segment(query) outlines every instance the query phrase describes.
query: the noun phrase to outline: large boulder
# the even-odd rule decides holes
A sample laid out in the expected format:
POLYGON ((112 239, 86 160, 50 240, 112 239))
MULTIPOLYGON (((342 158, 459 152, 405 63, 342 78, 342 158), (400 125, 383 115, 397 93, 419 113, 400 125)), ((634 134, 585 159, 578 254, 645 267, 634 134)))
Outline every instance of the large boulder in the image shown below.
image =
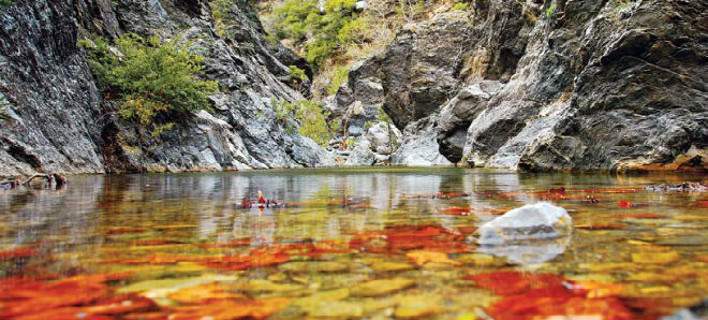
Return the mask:
POLYGON ((565 209, 545 202, 542 202, 514 209, 482 225, 478 230, 479 234, 478 243, 482 245, 501 245, 508 244, 520 241, 533 240, 540 240, 558 238, 572 233, 572 219, 565 209))

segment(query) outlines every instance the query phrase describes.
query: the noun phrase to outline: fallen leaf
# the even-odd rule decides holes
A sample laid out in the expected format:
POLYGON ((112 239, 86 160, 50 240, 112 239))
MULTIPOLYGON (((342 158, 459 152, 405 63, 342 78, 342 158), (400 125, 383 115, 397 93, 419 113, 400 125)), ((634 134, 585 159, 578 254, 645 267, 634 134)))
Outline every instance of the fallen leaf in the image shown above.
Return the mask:
POLYGON ((393 314, 398 318, 418 318, 429 317, 442 311, 443 300, 441 296, 430 294, 422 294, 418 295, 408 295, 398 298, 398 305, 393 314))
POLYGON ((257 300, 237 300, 227 299, 211 301, 207 304, 176 307, 169 316, 169 320, 190 320, 199 319, 222 320, 227 320, 247 318, 263 319, 273 314, 286 307, 289 301, 287 298, 274 297, 257 300))
POLYGON ((665 218, 665 216, 654 213, 627 213, 625 214, 621 214, 618 216, 622 218, 639 219, 660 219, 665 218))
POLYGON ((370 297, 386 295, 395 292, 415 286, 415 281, 404 278, 393 278, 391 279, 381 279, 368 281, 354 286, 351 290, 352 295, 370 297))
POLYGON ((657 264, 664 265, 672 263, 677 261, 680 259, 680 255, 675 251, 670 251, 666 252, 648 252, 632 253, 632 261, 636 263, 643 264, 657 264))
POLYGON ((470 214, 470 208, 468 207, 458 207, 454 206, 452 207, 447 207, 440 210, 440 213, 448 215, 459 216, 466 216, 470 214))
POLYGON ((462 263, 450 259, 446 253, 433 251, 410 251, 405 255, 412 260, 417 264, 421 266, 427 263, 439 263, 458 266, 462 263))
POLYGON ((209 283, 181 289, 167 295, 168 298, 176 302, 183 304, 194 304, 205 303, 211 300, 234 299, 244 299, 247 297, 233 292, 229 292, 221 283, 213 282, 209 283))
POLYGON ((633 207, 633 205, 630 201, 626 200, 622 200, 618 201, 618 206, 619 208, 623 208, 628 209, 633 207))
POLYGON ((375 262, 369 266, 375 271, 380 272, 391 272, 395 271, 397 272, 409 270, 414 269, 414 267, 407 263, 380 261, 382 262, 375 262))
POLYGON ((577 229, 590 230, 621 230, 627 228, 627 224, 608 222, 592 222, 594 223, 580 224, 575 225, 576 230, 577 229))
POLYGON ((33 247, 27 246, 20 246, 10 249, 4 250, 0 250, 0 261, 6 261, 23 258, 27 258, 36 255, 36 251, 33 247))
POLYGON ((521 294, 528 291, 541 288, 546 289, 550 288, 565 291, 564 278, 551 274, 540 274, 524 273, 513 271, 499 271, 497 272, 486 273, 467 276, 465 279, 474 281, 480 287, 490 290, 496 294, 501 295, 508 295, 521 294))

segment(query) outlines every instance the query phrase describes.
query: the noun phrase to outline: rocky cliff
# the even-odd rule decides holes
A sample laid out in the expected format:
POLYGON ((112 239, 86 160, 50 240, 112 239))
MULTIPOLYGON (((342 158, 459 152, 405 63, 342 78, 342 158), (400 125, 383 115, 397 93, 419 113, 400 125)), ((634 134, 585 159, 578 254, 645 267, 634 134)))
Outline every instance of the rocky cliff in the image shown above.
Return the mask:
POLYGON ((669 0, 526 0, 475 0, 470 2, 473 10, 442 12, 423 22, 405 26, 385 52, 354 66, 347 85, 340 90, 335 101, 338 109, 349 110, 358 104, 383 109, 403 133, 402 144, 390 158, 394 164, 430 165, 455 163, 533 171, 562 170, 707 170, 708 140, 708 4, 704 1, 669 0))
POLYGON ((10 103, 6 111, 8 120, 0 124, 0 175, 29 174, 35 172, 53 172, 76 173, 190 171, 313 166, 332 163, 324 151, 310 139, 286 131, 276 122, 272 104, 277 99, 289 101, 301 99, 302 95, 291 84, 288 65, 307 67, 302 60, 283 47, 271 45, 265 40, 262 28, 248 0, 232 1, 221 15, 225 23, 222 32, 218 32, 212 9, 206 0, 17 0, 12 5, 0 9, 0 95, 10 103), (172 130, 147 143, 139 143, 136 126, 115 116, 114 106, 99 90, 87 63, 86 53, 77 44, 79 39, 97 36, 113 39, 128 32, 144 35, 156 35, 163 39, 180 37, 192 43, 191 49, 205 57, 205 77, 219 82, 220 92, 211 98, 213 104, 210 111, 201 111, 172 130))
POLYGON ((311 166, 392 164, 407 165, 466 165, 534 171, 563 170, 673 170, 706 171, 708 138, 708 4, 704 1, 670 0, 472 0, 466 10, 439 10, 404 26, 384 52, 353 65, 347 83, 325 101, 333 121, 342 120, 344 137, 332 142, 328 153, 310 139, 285 129, 274 113, 274 100, 301 100, 308 90, 291 77, 288 66, 296 65, 312 75, 306 63, 286 48, 266 42, 262 27, 249 0, 211 1, 229 4, 216 15, 208 0, 19 0, 0 10, 0 99, 8 100, 7 119, 0 124, 0 175, 58 172, 73 173, 192 171, 311 166), (220 92, 212 96, 210 111, 201 111, 147 143, 139 138, 140 128, 115 116, 115 103, 98 89, 78 40, 98 36, 113 39, 127 32, 169 39, 179 37, 191 43, 191 49, 205 57, 205 78, 219 82, 220 92))

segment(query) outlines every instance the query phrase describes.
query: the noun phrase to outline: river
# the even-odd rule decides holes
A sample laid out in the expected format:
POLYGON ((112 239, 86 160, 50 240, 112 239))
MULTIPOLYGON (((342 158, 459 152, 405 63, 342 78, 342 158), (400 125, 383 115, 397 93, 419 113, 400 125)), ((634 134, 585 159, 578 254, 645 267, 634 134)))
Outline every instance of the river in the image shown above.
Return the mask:
POLYGON ((336 318, 543 319, 563 314, 602 319, 654 319, 700 303, 708 294, 708 193, 645 191, 646 185, 697 181, 705 183, 705 176, 649 175, 628 176, 568 174, 530 174, 462 169, 389 168, 385 169, 283 170, 204 174, 171 174, 70 177, 69 186, 61 190, 0 190, 0 318, 45 319, 83 318, 108 319, 137 319, 336 318), (545 200, 567 209, 573 220, 573 235, 550 241, 530 241, 502 247, 479 247, 475 241, 475 228, 513 208, 545 200), (242 208, 246 202, 256 203, 258 191, 278 204, 267 208, 242 208))

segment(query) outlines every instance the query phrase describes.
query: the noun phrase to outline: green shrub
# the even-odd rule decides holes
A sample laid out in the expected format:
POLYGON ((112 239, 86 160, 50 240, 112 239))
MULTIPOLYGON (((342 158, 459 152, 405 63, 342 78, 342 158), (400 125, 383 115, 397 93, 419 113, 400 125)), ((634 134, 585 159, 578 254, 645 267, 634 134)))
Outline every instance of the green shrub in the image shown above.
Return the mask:
POLYGON ((360 17, 355 19, 349 20, 344 23, 338 32, 337 37, 338 42, 343 44, 350 43, 356 43, 360 42, 368 27, 368 23, 364 17, 360 17))
POLYGON ((226 22, 228 10, 229 10, 231 5, 233 5, 233 0, 212 0, 208 2, 211 10, 216 32, 220 37, 224 37, 226 28, 226 22))
POLYGON ((316 69, 320 66, 343 46, 351 42, 358 41, 357 33, 366 28, 364 20, 358 20, 354 7, 357 0, 326 0, 324 7, 324 13, 320 12, 317 0, 286 0, 280 5, 275 7, 271 13, 273 34, 279 40, 287 39, 293 41, 295 45, 303 47, 305 57, 316 69))
POLYGON ((452 10, 455 11, 465 11, 469 10, 470 7, 469 3, 463 2, 457 2, 452 6, 452 10))
POLYGON ((286 131, 291 134, 295 132, 296 129, 299 134, 310 138, 318 144, 325 147, 333 136, 332 132, 338 128, 329 128, 327 120, 326 113, 320 103, 310 100, 300 100, 295 102, 279 101, 275 101, 273 105, 276 121, 283 125, 286 131), (297 124, 297 128, 292 128, 289 119, 294 119, 297 124))
POLYGON ((197 76, 202 72, 203 57, 190 52, 187 44, 180 44, 176 39, 161 43, 157 36, 145 39, 133 34, 127 34, 117 39, 115 45, 122 56, 118 57, 110 51, 108 43, 102 39, 97 39, 93 42, 84 40, 79 43, 88 50, 89 63, 101 86, 107 91, 117 96, 121 101, 118 114, 125 119, 135 121, 145 127, 152 127, 152 134, 159 133, 172 127, 170 120, 177 116, 183 116, 195 111, 208 108, 209 104, 208 96, 216 92, 218 88, 217 82, 201 80, 197 76))
POLYGON ((0 0, 0 8, 5 7, 12 5, 15 1, 16 0, 0 0))
POLYGON ((296 79, 301 81, 305 81, 308 80, 308 76, 304 70, 294 65, 290 65, 289 68, 289 72, 292 77, 296 79))
POLYGON ((346 66, 340 66, 335 69, 330 81, 326 88, 327 94, 332 95, 336 94, 339 89, 348 79, 349 68, 346 66))
POLYGON ((554 14, 557 8, 556 3, 552 3, 545 11, 545 14, 547 18, 551 18, 554 14))

